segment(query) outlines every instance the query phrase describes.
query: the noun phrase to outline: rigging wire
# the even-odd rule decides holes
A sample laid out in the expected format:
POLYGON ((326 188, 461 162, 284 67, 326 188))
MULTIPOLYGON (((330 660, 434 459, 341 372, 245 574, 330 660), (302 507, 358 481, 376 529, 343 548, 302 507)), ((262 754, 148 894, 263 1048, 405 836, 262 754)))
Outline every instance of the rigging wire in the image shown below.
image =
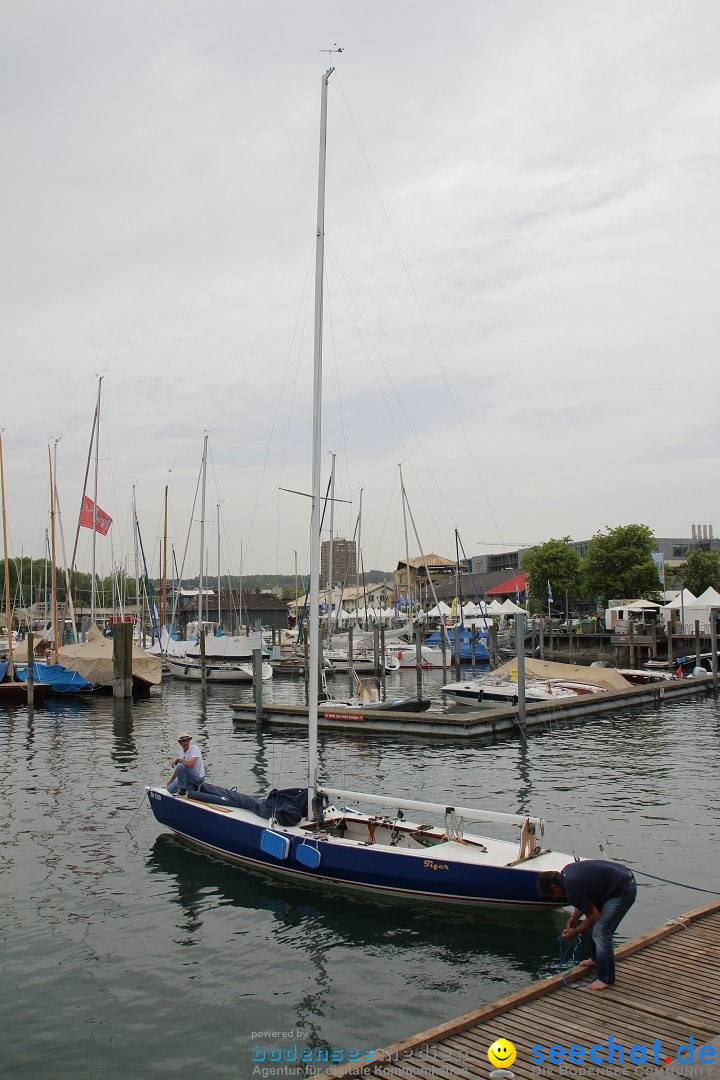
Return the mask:
POLYGON ((328 257, 328 265, 335 274, 360 343, 402 450, 418 482, 419 489, 429 515, 439 537, 442 538, 442 533, 413 465, 411 455, 397 421, 395 412, 391 406, 360 327, 362 327, 388 383, 428 472, 439 493, 449 517, 453 516, 441 487, 406 411, 400 395, 395 386, 352 292, 329 242, 326 239, 326 250, 328 257))
POLYGON ((353 115, 338 75, 337 83, 355 133, 383 214, 393 241, 415 303, 434 358, 456 418, 492 519, 496 527, 501 545, 505 546, 499 525, 494 512, 469 439, 461 418, 453 395, 442 365, 431 333, 393 227, 386 207, 376 181, 353 115))

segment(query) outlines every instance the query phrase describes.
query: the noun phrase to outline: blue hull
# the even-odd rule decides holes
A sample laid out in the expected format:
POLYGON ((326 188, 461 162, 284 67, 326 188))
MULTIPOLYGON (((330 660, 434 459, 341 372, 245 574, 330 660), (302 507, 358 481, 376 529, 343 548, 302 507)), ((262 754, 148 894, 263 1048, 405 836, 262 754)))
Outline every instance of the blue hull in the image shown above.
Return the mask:
MULTIPOLYGON (((479 662, 490 660, 490 654, 488 646, 489 636, 487 632, 475 630, 474 659, 479 662)), ((460 628, 460 657, 461 661, 471 662, 473 658, 472 645, 472 639, 473 631, 466 628, 460 628)), ((454 660, 456 652, 456 641, 455 630, 452 628, 447 631, 446 637, 447 647, 454 660)), ((436 631, 428 636, 425 643, 429 646, 440 648, 441 644, 440 632, 436 631)))
POLYGON ((370 893, 433 903, 553 908, 558 905, 541 901, 536 892, 537 871, 502 866, 483 866, 442 860, 441 844, 424 855, 403 853, 374 845, 362 845, 333 838, 316 841, 294 829, 276 828, 278 836, 289 838, 287 858, 277 857, 261 849, 261 838, 270 823, 259 818, 256 824, 210 808, 205 804, 168 795, 162 789, 149 789, 148 795, 151 808, 157 820, 177 834, 211 852, 272 875, 370 893), (319 852, 319 865, 312 869, 298 853, 302 846, 319 852))
MULTIPOLYGON (((42 662, 33 662, 33 675, 35 683, 44 683, 50 685, 53 693, 71 694, 91 691, 96 688, 96 684, 89 683, 79 673, 69 670, 58 664, 49 664, 42 662)), ((15 670, 16 677, 22 682, 27 682, 27 665, 16 665, 15 670)))

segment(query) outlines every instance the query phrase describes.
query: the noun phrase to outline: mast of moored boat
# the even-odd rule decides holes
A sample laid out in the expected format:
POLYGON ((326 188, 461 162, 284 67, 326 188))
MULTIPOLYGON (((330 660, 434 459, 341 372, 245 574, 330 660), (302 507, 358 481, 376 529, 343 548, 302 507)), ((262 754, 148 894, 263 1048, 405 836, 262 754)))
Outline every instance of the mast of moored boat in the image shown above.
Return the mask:
POLYGON ((335 466, 336 454, 331 451, 331 477, 330 500, 330 537, 328 555, 327 598, 327 628, 328 642, 330 643, 333 631, 332 608, 334 586, 333 583, 333 559, 334 525, 335 483, 335 466))
POLYGON ((6 512, 4 473, 2 446, 2 431, 0 431, 0 486, 2 506, 2 522, 4 557, 4 583, 6 618, 6 630, 8 645, 9 664, 8 671, 12 675, 12 663, 13 659, 12 644, 12 617, 10 595, 9 572, 9 565, 6 512))
POLYGON ((220 522, 220 514, 221 502, 216 503, 217 511, 217 593, 218 599, 217 603, 218 619, 218 630, 221 630, 221 604, 220 600, 221 592, 221 573, 220 569, 221 549, 220 522))
POLYGON ((160 624, 160 631, 161 635, 166 626, 167 618, 167 542, 168 510, 168 496, 169 486, 167 483, 165 487, 164 504, 163 552, 162 562, 161 597, 160 595, 161 606, 160 611, 161 615, 160 624))
POLYGON ((92 523, 93 534, 92 539, 92 562, 91 585, 91 623, 95 623, 96 593, 96 555, 97 533, 97 510, 98 488, 99 448, 100 410, 101 390, 103 375, 98 375, 98 392, 96 410, 95 439, 95 454, 94 487, 92 523))
POLYGON ((319 683, 319 614, 321 463, 322 354, 324 261, 325 181, 326 159, 327 105, 327 87, 334 68, 330 67, 322 76, 316 241, 315 288, 315 308, 313 382, 312 502, 311 523, 309 621, 308 723, 309 727, 308 764, 308 815, 312 817, 312 804, 318 779, 317 738, 319 683))
POLYGON ((50 573, 51 595, 51 613, 53 632, 53 651, 56 663, 58 663, 59 643, 58 644, 59 628, 57 594, 56 557, 55 522, 55 500, 54 495, 55 491, 53 463, 50 446, 48 443, 49 472, 50 480, 50 518, 51 554, 50 573))
POLYGON ((404 531, 406 560, 407 597, 406 598, 408 616, 412 621, 411 590, 411 575, 409 555, 409 547, 407 523, 407 514, 406 507, 405 492, 402 474, 402 463, 399 463, 399 469, 404 531))
POLYGON ((208 434, 206 430, 204 437, 202 467, 201 510, 200 533, 199 591, 198 596, 198 642, 201 642, 203 618, 204 611, 203 606, 204 563, 205 523, 206 487, 207 454, 208 434))

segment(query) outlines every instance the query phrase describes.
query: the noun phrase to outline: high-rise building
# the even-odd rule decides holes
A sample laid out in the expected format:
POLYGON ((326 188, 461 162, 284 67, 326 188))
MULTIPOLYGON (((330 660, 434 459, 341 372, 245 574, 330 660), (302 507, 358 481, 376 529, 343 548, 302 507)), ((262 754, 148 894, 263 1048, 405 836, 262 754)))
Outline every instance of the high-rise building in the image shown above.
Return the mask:
MULTIPOLYGON (((356 546, 353 541, 336 538, 332 542, 333 551, 332 568, 333 584, 343 584, 347 586, 355 586, 357 561, 356 557, 356 546)), ((321 547, 321 588, 324 588, 327 583, 331 541, 323 541, 321 547)))

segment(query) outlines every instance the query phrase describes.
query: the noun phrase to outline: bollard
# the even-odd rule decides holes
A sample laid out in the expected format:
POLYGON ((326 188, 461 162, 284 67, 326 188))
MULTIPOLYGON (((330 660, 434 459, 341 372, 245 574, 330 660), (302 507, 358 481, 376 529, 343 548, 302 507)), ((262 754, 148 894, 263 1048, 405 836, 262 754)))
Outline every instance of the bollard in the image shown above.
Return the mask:
POLYGON ((28 658, 27 681, 27 699, 28 707, 32 708, 34 704, 34 664, 33 641, 33 633, 28 629, 27 640, 27 654, 28 658))
POLYGON ((120 699, 132 698, 132 623, 120 623, 115 625, 113 635, 113 697, 120 699))
POLYGON ((526 694, 524 640, 525 634, 525 615, 517 614, 515 619, 516 648, 518 671, 518 721, 522 729, 524 729, 526 718, 526 694))
POLYGON ((421 627, 416 627, 415 634, 416 660, 417 697, 419 701, 422 697, 422 650, 423 632, 421 627))
POLYGON ((259 726, 262 722, 263 716, 262 666, 262 649, 254 649, 252 653, 253 659, 253 678, 254 694, 256 710, 256 720, 259 726))

